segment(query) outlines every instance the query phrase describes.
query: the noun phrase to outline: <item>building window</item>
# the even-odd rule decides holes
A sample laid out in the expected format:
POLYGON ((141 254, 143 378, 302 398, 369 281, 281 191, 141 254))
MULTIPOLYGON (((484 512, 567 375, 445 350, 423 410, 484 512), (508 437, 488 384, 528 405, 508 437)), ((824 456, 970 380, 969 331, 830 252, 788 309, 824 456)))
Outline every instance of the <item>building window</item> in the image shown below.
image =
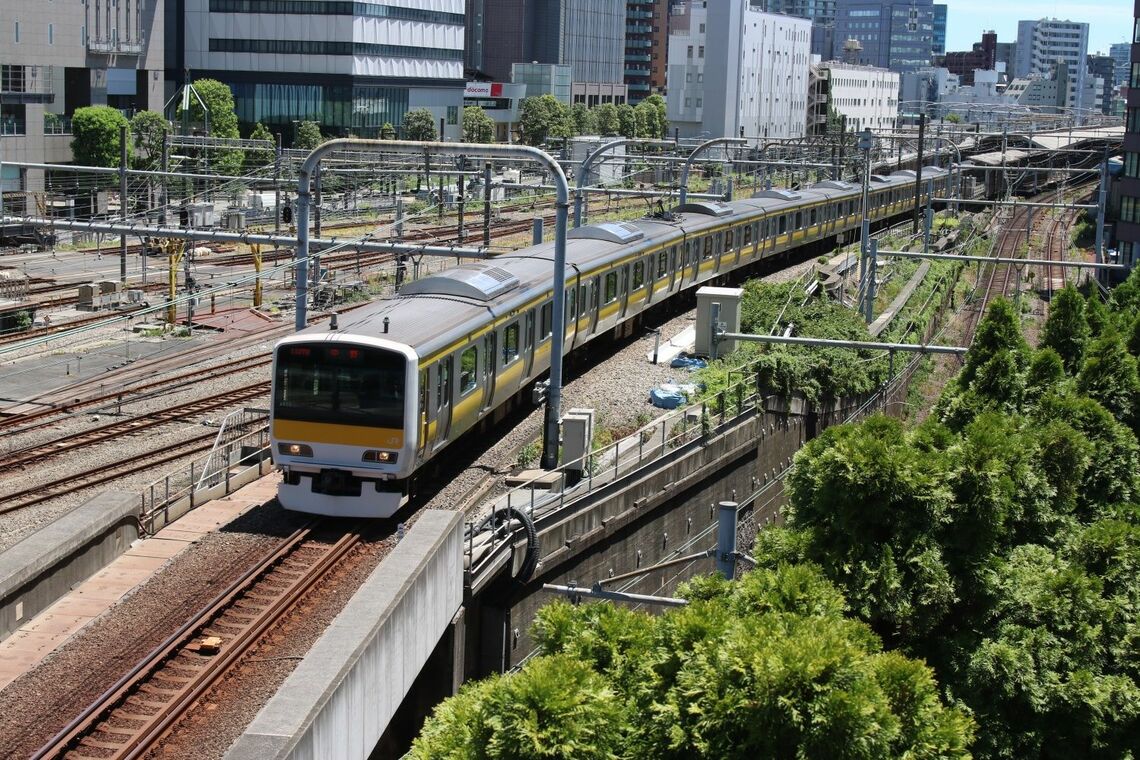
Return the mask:
POLYGON ((18 20, 15 23, 15 43, 19 44, 20 40, 20 26, 18 20))
MULTIPOLYGON (((687 46, 687 58, 691 59, 693 56, 694 49, 692 45, 688 45, 690 46, 687 46)), ((18 29, 18 23, 17 25, 17 31, 18 29)))
POLYGON ((704 58, 705 51, 705 47, 702 45, 703 46, 699 46, 699 50, 698 55, 699 58, 704 58))
POLYGON ((454 125, 458 124, 458 116, 459 106, 447 106, 447 125, 454 125))
POLYGON ((1121 207, 1120 220, 1125 222, 1134 223, 1140 223, 1140 199, 1127 196, 1121 198, 1121 207))
POLYGON ((48 23, 48 44, 53 46, 54 42, 53 24, 48 23))
POLYGON ((1126 152, 1124 163, 1124 176, 1131 178, 1140 178, 1140 154, 1133 152, 1126 152))

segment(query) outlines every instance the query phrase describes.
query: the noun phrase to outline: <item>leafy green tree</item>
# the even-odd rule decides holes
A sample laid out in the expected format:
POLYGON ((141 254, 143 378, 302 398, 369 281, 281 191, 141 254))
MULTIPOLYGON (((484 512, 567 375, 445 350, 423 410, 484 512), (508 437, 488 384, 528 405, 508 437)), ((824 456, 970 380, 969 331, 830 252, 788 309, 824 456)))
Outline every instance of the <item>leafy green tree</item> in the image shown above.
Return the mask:
POLYGON ((658 94, 654 94, 641 101, 652 105, 656 112, 656 122, 654 132, 650 137, 663 138, 667 137, 668 127, 667 111, 665 98, 658 94))
POLYGON ((573 136, 574 124, 570 109, 552 95, 546 94, 541 96, 525 98, 521 103, 519 119, 519 125, 524 142, 531 145, 541 145, 551 138, 562 138, 573 136))
POLYGON ((1140 689, 1132 678, 1107 671, 1104 655, 1103 624, 1112 614, 1100 580, 1045 546, 1025 545, 1016 548, 987 574, 987 593, 995 601, 981 639, 967 657, 962 688, 980 724, 977 753, 984 757, 1124 757, 1134 745, 1140 723, 1140 689))
POLYGON ((300 122, 296 128, 293 148, 300 150, 306 150, 311 151, 318 147, 324 140, 319 125, 314 121, 305 120, 300 122))
POLYGON ((172 132, 169 122, 159 113, 144 110, 136 113, 130 120, 130 130, 134 144, 134 168, 145 170, 160 170, 162 163, 162 152, 164 137, 172 132))
POLYGON ((952 112, 945 115, 945 121, 953 124, 957 124, 962 122, 962 117, 958 113, 952 112))
POLYGON ((639 132, 638 137, 649 139, 654 139, 658 137, 660 133, 657 117, 657 110, 653 105, 647 101, 643 100, 634 107, 637 125, 639 132))
POLYGON ((1137 414, 1140 397, 1140 380, 1137 373, 1136 359, 1128 353, 1119 335, 1114 332, 1109 332, 1091 343, 1077 378, 1078 389, 1103 405, 1120 421, 1139 429, 1137 414))
MULTIPOLYGON (((84 166, 119 167, 121 158, 120 143, 120 129, 124 126, 129 127, 129 123, 122 113, 116 109, 103 105, 77 108, 72 116, 72 135, 71 147, 75 163, 84 166)), ((127 148, 129 161, 133 150, 133 146, 128 135, 127 148)))
MULTIPOLYGON (((208 109, 208 120, 197 98, 190 97, 190 119, 195 122, 208 125, 210 136, 237 140, 240 136, 234 98, 230 86, 213 79, 202 79, 193 82, 193 87, 208 109)), ((233 176, 240 173, 244 160, 244 152, 240 149, 210 151, 209 160, 212 172, 233 176)))
POLYGON ((1136 317, 1132 322, 1127 345, 1129 352, 1140 360, 1140 312, 1139 310, 1136 317))
POLYGON ((633 107, 627 103, 623 103, 617 106, 618 131, 621 136, 631 139, 637 137, 637 117, 633 107))
POLYGON ((480 106, 466 106, 463 112, 463 138, 465 142, 476 143, 489 143, 494 142, 495 122, 480 106))
POLYGON ((1090 336, 1090 329, 1085 313, 1085 300, 1071 285, 1058 292, 1050 304, 1048 317, 1044 326, 1041 345, 1053 348, 1061 356, 1066 370, 1070 374, 1075 374, 1080 368, 1084 351, 1090 336))
POLYGON ((409 110, 404 117, 402 132, 403 139, 411 141, 436 141, 439 137, 435 117, 430 110, 423 108, 409 110))
POLYGON ((571 108, 571 113, 574 124, 575 134, 580 135, 591 135, 596 133, 597 129, 597 121, 595 113, 583 103, 575 103, 571 108))
POLYGON ((1086 303, 1086 318, 1089 325, 1091 336, 1096 337, 1100 335, 1108 325, 1110 320, 1109 312, 1097 291, 1089 293, 1086 303))
POLYGON ((949 461, 939 452, 921 451, 910 445, 898 420, 876 416, 859 425, 831 427, 800 450, 785 486, 792 505, 788 518, 790 525, 810 535, 806 559, 819 563, 828 578, 843 590, 853 610, 888 641, 917 641, 944 621, 957 594, 947 561, 940 547, 938 531, 953 518, 949 461))
POLYGON ((603 136, 615 136, 621 133, 621 123, 619 117, 618 108, 612 103, 604 103, 592 109, 596 115, 597 126, 599 133, 603 136))
POLYGON ((987 313, 978 327, 973 342, 970 347, 960 378, 963 386, 968 387, 972 384, 981 368, 1003 350, 1011 352, 1014 365, 1023 368, 1027 365, 1029 348, 1022 334, 1018 312, 1011 302, 1004 298, 996 298, 991 303, 987 313))
MULTIPOLYGON (((276 153, 275 148, 266 148, 250 151, 248 158, 253 164, 259 167, 265 167, 273 165, 276 159, 276 153)), ((249 136, 252 139, 265 140, 276 146, 276 140, 274 136, 266 126, 259 121, 252 130, 249 136)))
POLYGON ((1065 378, 1065 368, 1062 358, 1053 348, 1044 347, 1034 352, 1031 358, 1026 380, 1026 391, 1032 397, 1038 397, 1046 391, 1050 389, 1065 378))

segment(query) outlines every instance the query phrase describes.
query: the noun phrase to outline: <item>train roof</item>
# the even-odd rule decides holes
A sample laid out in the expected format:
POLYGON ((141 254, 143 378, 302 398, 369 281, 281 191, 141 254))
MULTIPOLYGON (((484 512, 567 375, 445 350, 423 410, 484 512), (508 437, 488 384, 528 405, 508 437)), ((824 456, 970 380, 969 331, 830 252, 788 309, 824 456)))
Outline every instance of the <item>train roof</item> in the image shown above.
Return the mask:
MULTIPOLYGON (((489 260, 466 263, 404 284, 399 294, 341 314, 337 331, 325 325, 311 327, 299 334, 328 340, 351 339, 353 335, 380 336, 412 346, 420 356, 429 356, 482 327, 488 320, 510 314, 549 290, 554 256, 553 241, 489 260), (388 318, 387 334, 383 323, 388 318)), ((829 180, 797 191, 772 190, 756 193, 753 197, 723 203, 703 200, 681 206, 667 215, 647 217, 628 222, 603 222, 568 231, 566 245, 566 276, 569 283, 580 269, 588 269, 659 246, 662 241, 730 223, 734 217, 801 207, 806 203, 858 195, 862 188, 856 184, 829 180)), ((897 172, 889 177, 873 176, 873 187, 896 186, 913 182, 913 173, 897 172)))

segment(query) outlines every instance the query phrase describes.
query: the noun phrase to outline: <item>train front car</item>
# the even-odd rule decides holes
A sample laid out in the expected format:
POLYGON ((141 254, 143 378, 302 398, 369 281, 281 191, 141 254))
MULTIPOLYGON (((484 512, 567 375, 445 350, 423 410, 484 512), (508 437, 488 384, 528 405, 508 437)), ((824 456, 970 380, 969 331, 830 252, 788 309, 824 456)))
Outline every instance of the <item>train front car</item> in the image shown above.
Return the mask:
POLYGON ((285 509, 317 514, 380 518, 391 517, 407 500, 408 480, 415 468, 417 376, 417 356, 410 347, 388 340, 357 335, 331 334, 321 337, 305 333, 281 340, 275 348, 272 388, 271 440, 274 462, 283 472, 278 498, 285 509))

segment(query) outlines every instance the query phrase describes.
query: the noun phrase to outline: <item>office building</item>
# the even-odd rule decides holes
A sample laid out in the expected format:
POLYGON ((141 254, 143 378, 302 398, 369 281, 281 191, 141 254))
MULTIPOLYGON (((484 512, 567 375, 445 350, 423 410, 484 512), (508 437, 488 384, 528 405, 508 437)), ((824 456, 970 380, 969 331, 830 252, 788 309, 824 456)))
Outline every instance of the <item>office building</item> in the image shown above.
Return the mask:
MULTIPOLYGON (((1115 229, 1115 237, 1119 262, 1134 268, 1140 255, 1140 45, 1133 45, 1131 51, 1125 118, 1125 132, 1123 140, 1124 166, 1120 181, 1120 208, 1115 229)), ((1134 0, 1134 24, 1140 29, 1140 0, 1134 0)))
POLYGON ((902 73, 930 66, 934 47, 934 5, 932 0, 838 0, 836 8, 835 45, 844 44, 849 40, 857 40, 862 46, 853 63, 887 69, 902 73))
POLYGON ((983 33, 981 42, 973 43, 972 51, 953 51, 945 53, 942 65, 951 73, 957 75, 962 85, 967 87, 974 84, 974 71, 979 70, 989 71, 996 69, 997 41, 997 34, 991 30, 983 33))
POLYGON ((1055 65, 1060 62, 1066 64, 1069 72, 1068 90, 1065 94, 1065 108, 1091 108, 1092 104, 1086 103, 1084 95, 1086 91, 1088 23, 1053 19, 1035 20, 1024 20, 1019 22, 1017 48, 1013 76, 1020 78, 1036 75, 1047 76, 1055 65))
MULTIPOLYGON (((107 0, 86 0, 76 3, 5 0, 0 6, 0 154, 6 161, 28 163, 71 163, 70 118, 77 108, 102 104, 120 109, 128 118, 140 110, 162 111, 164 80, 163 3, 158 0, 140 0, 130 3, 107 0)), ((45 190, 45 171, 3 164, 0 182, 6 211, 36 211, 30 194, 45 190)))
POLYGON ((1125 84, 1128 79, 1130 65, 1131 43, 1124 42, 1110 45, 1110 55, 1114 61, 1114 74, 1113 81, 1114 87, 1119 87, 1125 84))
POLYGON ((184 69, 190 69, 194 79, 213 78, 228 84, 233 92, 237 114, 245 129, 260 121, 290 139, 294 120, 316 120, 326 135, 377 136, 385 122, 399 128, 407 111, 425 107, 445 123, 445 137, 457 140, 462 130, 460 115, 463 100, 464 0, 433 0, 429 7, 357 3, 275 2, 269 0, 171 0, 171 7, 178 9, 167 30, 180 54, 167 76, 181 84, 184 69))
POLYGON ((823 132, 829 110, 845 118, 848 131, 859 131, 868 128, 876 132, 894 129, 897 122, 899 103, 900 74, 884 69, 852 65, 836 61, 828 61, 813 67, 813 85, 809 103, 809 131, 816 133, 823 132))
MULTIPOLYGON (((1093 85, 1093 80, 1100 82, 1094 86, 1095 98, 1100 101, 1100 112, 1106 115, 1111 113, 1113 99, 1115 68, 1115 60, 1110 56, 1095 54, 1089 54, 1087 58, 1089 80, 1086 85, 1093 85)), ((1086 107, 1091 108, 1096 107, 1086 100, 1086 107)))
POLYGON ((628 90, 629 103, 635 104, 652 94, 663 94, 665 90, 669 25, 669 0, 627 0, 625 23, 625 55, 624 80, 628 90))
POLYGON ((624 83, 627 4, 613 0, 467 0, 466 4, 470 17, 466 39, 467 49, 465 60, 467 68, 493 80, 502 81, 509 78, 512 64, 531 62, 572 66, 574 82, 624 83))
POLYGON ((745 0, 708 3, 696 0, 678 9, 672 17, 669 50, 667 116, 671 126, 683 137, 700 136, 745 136, 802 137, 806 127, 811 28, 810 20, 758 11, 745 0))
POLYGON ((759 4, 753 3, 758 9, 771 13, 776 13, 806 18, 812 21, 812 38, 811 53, 826 61, 834 56, 835 0, 762 0, 759 4))
POLYGON ((935 58, 946 54, 946 41, 947 25, 948 5, 937 3, 933 5, 933 39, 932 54, 935 58))

